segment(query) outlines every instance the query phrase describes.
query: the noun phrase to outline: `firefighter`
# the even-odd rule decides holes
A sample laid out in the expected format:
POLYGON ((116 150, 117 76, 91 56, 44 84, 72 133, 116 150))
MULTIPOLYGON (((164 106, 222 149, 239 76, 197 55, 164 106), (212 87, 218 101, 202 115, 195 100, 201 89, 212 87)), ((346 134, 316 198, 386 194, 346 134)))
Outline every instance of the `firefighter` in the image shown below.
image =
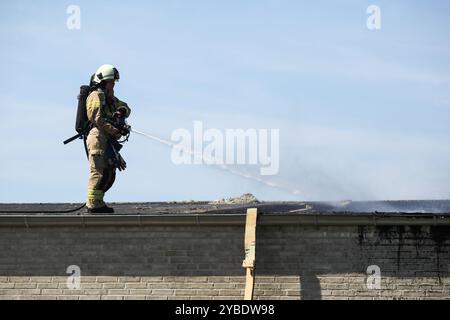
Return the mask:
POLYGON ((113 208, 107 206, 104 201, 104 195, 111 187, 115 180, 117 164, 114 160, 111 149, 112 147, 112 141, 118 141, 122 136, 123 132, 115 126, 113 120, 118 117, 122 117, 127 118, 130 114, 130 109, 127 104, 114 96, 114 90, 115 82, 119 80, 119 72, 114 66, 106 64, 100 67, 92 77, 91 84, 94 88, 87 98, 86 103, 86 110, 88 119, 92 125, 86 140, 89 161, 90 171, 88 183, 88 192, 86 205, 88 213, 110 213, 115 212, 113 208))

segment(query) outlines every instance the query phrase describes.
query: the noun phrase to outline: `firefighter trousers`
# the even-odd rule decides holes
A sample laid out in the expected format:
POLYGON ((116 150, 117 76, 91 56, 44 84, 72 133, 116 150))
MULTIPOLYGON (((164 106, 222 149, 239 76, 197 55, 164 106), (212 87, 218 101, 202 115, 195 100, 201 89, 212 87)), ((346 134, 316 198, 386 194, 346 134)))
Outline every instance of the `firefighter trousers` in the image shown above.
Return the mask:
POLYGON ((105 193, 109 190, 115 181, 116 173, 116 169, 106 155, 106 143, 104 143, 102 135, 94 134, 89 133, 87 140, 87 145, 89 161, 89 177, 88 182, 87 207, 91 209, 94 208, 99 208, 105 206, 104 197, 105 193))

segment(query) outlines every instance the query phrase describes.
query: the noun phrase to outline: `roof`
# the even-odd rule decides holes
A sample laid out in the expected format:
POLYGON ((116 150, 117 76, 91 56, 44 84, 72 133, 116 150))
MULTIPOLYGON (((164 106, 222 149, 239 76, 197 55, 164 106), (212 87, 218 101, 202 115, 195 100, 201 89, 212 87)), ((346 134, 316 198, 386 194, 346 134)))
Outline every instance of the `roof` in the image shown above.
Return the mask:
POLYGON ((115 208, 115 214, 87 214, 85 209, 73 210, 84 204, 64 203, 46 203, 32 204, 18 203, 0 204, 0 227, 66 226, 79 226, 122 225, 132 226, 153 225, 245 225, 246 208, 258 208, 258 225, 393 225, 450 225, 450 200, 415 200, 411 201, 374 201, 310 202, 257 202, 241 204, 231 204, 202 201, 115 203, 109 204, 115 208))
MULTIPOLYGON (((115 210, 115 214, 124 215, 166 215, 189 214, 244 214, 247 208, 258 208, 258 213, 275 214, 348 214, 373 213, 380 214, 386 213, 393 214, 450 214, 450 200, 399 200, 397 201, 355 201, 327 202, 300 202, 278 201, 270 202, 266 201, 240 204, 217 203, 205 201, 145 202, 125 203, 110 203, 115 210)), ((41 215, 45 214, 70 215, 80 215, 85 214, 85 208, 72 212, 65 212, 84 205, 80 203, 0 203, 0 215, 41 215)))

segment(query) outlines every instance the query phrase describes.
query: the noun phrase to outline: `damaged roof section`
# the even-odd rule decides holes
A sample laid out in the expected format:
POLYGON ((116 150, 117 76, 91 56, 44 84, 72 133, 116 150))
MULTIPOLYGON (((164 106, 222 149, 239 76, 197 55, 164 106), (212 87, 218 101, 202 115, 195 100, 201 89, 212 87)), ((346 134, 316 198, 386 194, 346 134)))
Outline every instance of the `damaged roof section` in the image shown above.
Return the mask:
MULTIPOLYGON (((247 208, 258 208, 258 213, 265 214, 284 215, 282 214, 315 215, 322 214, 331 215, 376 214, 417 214, 422 215, 431 214, 450 215, 450 200, 421 200, 399 201, 366 201, 316 202, 278 201, 263 201, 253 200, 249 202, 204 201, 145 202, 127 203, 111 203, 115 210, 115 215, 169 215, 202 214, 206 215, 221 214, 245 214, 247 208)), ((85 208, 74 212, 64 212, 79 207, 83 203, 2 203, 0 207, 0 215, 45 215, 49 213, 63 215, 86 215, 85 208)))
POLYGON ((240 197, 206 201, 141 202, 137 203, 112 203, 116 213, 110 214, 86 214, 86 208, 81 208, 83 204, 0 204, 0 227, 70 226, 133 226, 156 225, 231 225, 244 226, 247 208, 257 208, 259 224, 264 225, 381 225, 450 225, 450 200, 406 201, 386 201, 354 202, 350 201, 332 202, 267 201, 260 201, 250 194, 245 194, 240 197))

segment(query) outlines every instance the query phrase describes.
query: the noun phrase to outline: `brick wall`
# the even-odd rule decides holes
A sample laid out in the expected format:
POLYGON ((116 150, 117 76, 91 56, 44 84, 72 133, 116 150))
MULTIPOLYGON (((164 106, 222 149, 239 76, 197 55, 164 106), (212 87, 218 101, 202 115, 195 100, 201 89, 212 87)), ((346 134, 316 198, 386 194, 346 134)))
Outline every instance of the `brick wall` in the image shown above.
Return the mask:
MULTIPOLYGON (((0 228, 0 299, 240 299, 244 296, 245 271, 241 266, 243 258, 244 226, 146 226, 142 227, 96 227, 0 228), (81 271, 80 289, 68 289, 66 268, 71 265, 78 265, 81 271)), ((450 299, 450 228, 443 227, 305 226, 259 226, 257 232, 255 294, 256 299, 450 299), (380 288, 368 289, 367 281, 374 278, 366 272, 370 265, 379 266, 381 274, 380 288)))

